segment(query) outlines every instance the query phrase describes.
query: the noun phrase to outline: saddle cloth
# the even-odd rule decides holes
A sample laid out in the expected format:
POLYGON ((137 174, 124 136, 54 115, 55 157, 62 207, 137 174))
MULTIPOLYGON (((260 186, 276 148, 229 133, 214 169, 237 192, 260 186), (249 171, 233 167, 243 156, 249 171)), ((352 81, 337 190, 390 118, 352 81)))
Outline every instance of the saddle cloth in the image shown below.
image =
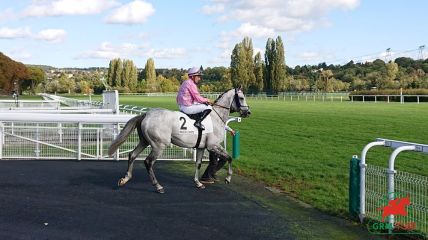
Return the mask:
MULTIPOLYGON (((198 135, 198 129, 194 125, 195 120, 192 119, 187 115, 181 112, 176 112, 176 119, 175 117, 176 125, 175 123, 178 134, 198 135)), ((202 122, 203 126, 204 125, 205 129, 206 130, 202 131, 202 134, 212 133, 213 131, 213 127, 212 120, 210 115, 208 115, 202 122)))

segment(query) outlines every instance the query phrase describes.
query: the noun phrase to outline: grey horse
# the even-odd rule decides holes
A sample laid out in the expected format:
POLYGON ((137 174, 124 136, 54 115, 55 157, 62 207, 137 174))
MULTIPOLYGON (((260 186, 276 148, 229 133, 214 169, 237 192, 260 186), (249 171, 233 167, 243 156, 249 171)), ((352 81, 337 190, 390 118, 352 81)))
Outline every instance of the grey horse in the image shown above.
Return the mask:
MULTIPOLYGON (((138 145, 129 153, 128 162, 128 169, 126 175, 118 181, 118 186, 124 186, 132 177, 133 165, 136 158, 146 147, 151 146, 151 151, 144 161, 145 166, 153 185, 158 193, 164 193, 164 189, 157 180, 154 173, 153 166, 156 160, 167 146, 171 144, 186 148, 194 148, 198 138, 197 134, 184 134, 181 130, 193 127, 193 121, 188 118, 183 113, 162 109, 154 109, 135 117, 129 120, 115 140, 110 145, 108 152, 110 156, 117 150, 119 146, 125 142, 130 134, 137 128, 139 139, 138 145)), ((223 141, 225 132, 225 123, 228 119, 231 112, 239 112, 241 117, 248 117, 251 113, 243 93, 240 88, 235 88, 221 94, 213 105, 213 111, 209 114, 212 121, 212 131, 207 130, 202 136, 196 152, 196 167, 194 181, 198 188, 202 188, 206 187, 199 181, 199 172, 204 150, 214 153, 221 159, 228 162, 228 173, 225 179, 226 183, 230 183, 232 174, 232 170, 231 166, 232 158, 220 144, 223 141)))

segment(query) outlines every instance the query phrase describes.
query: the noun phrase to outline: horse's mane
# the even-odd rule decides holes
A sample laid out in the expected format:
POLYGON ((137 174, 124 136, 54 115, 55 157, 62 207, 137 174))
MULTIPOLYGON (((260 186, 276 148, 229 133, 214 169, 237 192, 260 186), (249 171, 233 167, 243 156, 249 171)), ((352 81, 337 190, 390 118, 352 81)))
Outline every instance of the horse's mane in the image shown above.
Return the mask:
POLYGON ((231 90, 226 90, 226 91, 219 95, 219 97, 213 102, 216 103, 217 103, 217 102, 223 95, 229 91, 231 90))

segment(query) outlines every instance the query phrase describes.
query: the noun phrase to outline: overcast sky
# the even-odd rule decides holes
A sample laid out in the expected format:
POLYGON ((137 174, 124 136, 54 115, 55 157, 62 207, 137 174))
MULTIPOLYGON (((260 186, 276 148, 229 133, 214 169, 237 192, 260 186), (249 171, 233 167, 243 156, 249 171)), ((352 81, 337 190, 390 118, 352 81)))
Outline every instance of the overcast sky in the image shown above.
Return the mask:
MULTIPOLYGON (((152 0, 26 0, 5 1, 1 0, 0 4, 0 51, 16 60, 29 64, 40 64, 58 67, 107 67, 110 60, 119 57, 133 60, 137 67, 144 67, 147 58, 153 57, 157 68, 163 67, 188 68, 192 66, 229 66, 231 50, 245 36, 252 37, 255 51, 264 51, 267 38, 282 37, 285 47, 287 66, 324 63, 342 64, 352 59, 359 61, 376 57, 384 58, 388 47, 391 56, 405 55, 416 58, 420 55, 417 47, 428 43, 428 32, 425 25, 428 6, 428 1, 346 0, 184 0, 180 1, 152 0)), ((428 51, 424 51, 424 58, 428 56, 428 51)))

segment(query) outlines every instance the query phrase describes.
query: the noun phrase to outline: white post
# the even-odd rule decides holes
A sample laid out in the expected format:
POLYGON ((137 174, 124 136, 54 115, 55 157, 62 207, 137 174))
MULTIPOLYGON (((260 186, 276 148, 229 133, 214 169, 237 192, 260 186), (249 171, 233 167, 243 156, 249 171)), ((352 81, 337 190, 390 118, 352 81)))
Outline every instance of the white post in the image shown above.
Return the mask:
POLYGON ((2 158, 4 139, 4 127, 3 123, 0 122, 0 161, 2 158))
MULTIPOLYGON (((119 133, 120 131, 120 127, 118 122, 116 125, 115 123, 114 132, 114 140, 119 133)), ((115 160, 117 161, 121 160, 118 158, 120 157, 119 152, 120 152, 120 148, 118 148, 115 154, 115 160)))
POLYGON ((385 142, 386 141, 375 141, 377 142, 372 142, 366 145, 363 149, 361 154, 360 169, 360 212, 359 217, 361 222, 363 222, 365 214, 365 178, 366 174, 365 173, 367 164, 366 163, 366 155, 369 149, 375 146, 384 146, 385 142))
POLYGON ((103 134, 104 136, 103 131, 104 127, 103 126, 100 130, 100 148, 101 158, 103 155, 103 134))
POLYGON ((100 130, 98 127, 97 130, 96 136, 97 140, 96 144, 97 148, 96 153, 97 159, 100 159, 100 130))
POLYGON ((58 128, 59 128, 58 132, 59 136, 59 142, 62 143, 63 141, 62 135, 63 137, 62 123, 58 123, 58 128))
POLYGON ((40 150, 39 135, 39 125, 37 122, 36 127, 36 138, 35 136, 36 142, 36 147, 35 152, 37 160, 40 156, 40 150))
MULTIPOLYGON (((394 173, 395 175, 396 171, 394 168, 395 160, 399 153, 403 151, 410 150, 414 150, 417 148, 413 145, 409 146, 402 146, 395 149, 390 156, 389 161, 388 169, 387 171, 388 177, 387 182, 388 180, 388 200, 393 200, 394 198, 394 193, 395 189, 394 184, 394 173)), ((389 218, 388 222, 393 228, 394 224, 394 215, 391 214, 389 218)))
POLYGON ((78 124, 78 143, 77 156, 77 160, 81 161, 81 156, 82 134, 82 124, 80 121, 78 124))

